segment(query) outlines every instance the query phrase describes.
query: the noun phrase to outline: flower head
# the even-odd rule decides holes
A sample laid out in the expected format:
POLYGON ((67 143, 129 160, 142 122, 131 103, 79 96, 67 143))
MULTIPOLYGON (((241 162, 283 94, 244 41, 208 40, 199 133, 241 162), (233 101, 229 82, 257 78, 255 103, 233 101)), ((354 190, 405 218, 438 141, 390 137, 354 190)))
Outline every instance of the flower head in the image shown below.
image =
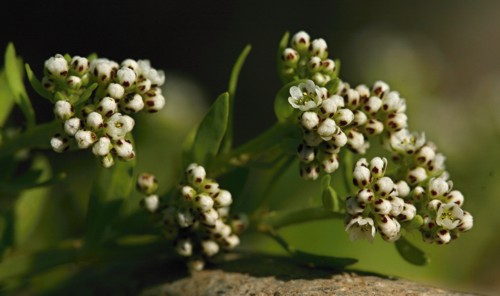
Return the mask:
POLYGON ((315 108, 319 106, 325 98, 325 94, 318 85, 317 87, 312 80, 308 80, 304 83, 301 83, 297 86, 292 86, 290 89, 290 96, 288 100, 292 107, 298 109, 302 111, 306 111, 315 108))

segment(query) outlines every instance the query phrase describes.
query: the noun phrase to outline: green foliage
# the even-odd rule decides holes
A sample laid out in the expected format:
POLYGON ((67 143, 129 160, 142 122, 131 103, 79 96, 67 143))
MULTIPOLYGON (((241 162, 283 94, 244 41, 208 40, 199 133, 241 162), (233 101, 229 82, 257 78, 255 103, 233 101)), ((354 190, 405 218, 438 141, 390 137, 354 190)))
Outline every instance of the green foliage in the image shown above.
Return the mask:
POLYGON ((421 250, 412 244, 405 238, 401 238, 395 242, 396 249, 403 258, 410 263, 416 265, 421 266, 425 265, 429 263, 429 259, 427 255, 421 250))
POLYGON ((185 163, 195 162, 201 165, 206 166, 218 153, 223 139, 226 133, 227 129, 229 114, 229 93, 224 93, 219 96, 211 107, 198 127, 193 143, 191 145, 190 152, 188 155, 188 159, 185 163))
POLYGON ((339 211, 339 204, 338 197, 336 192, 330 185, 331 176, 329 175, 325 175, 321 181, 322 185, 322 203, 324 208, 329 211, 339 211))
POLYGON ((15 102, 14 100, 14 96, 12 92, 9 87, 5 72, 4 71, 0 71, 0 127, 3 127, 5 122, 7 119, 15 102))
POLYGON ((283 51, 287 48, 288 41, 289 43, 290 34, 289 32, 285 32, 280 41, 277 52, 276 57, 276 63, 278 75, 282 80, 283 83, 286 83, 287 79, 282 75, 282 63, 283 63, 282 59, 282 55, 283 51))
POLYGON ((14 96, 16 104, 18 104, 24 115, 27 121, 28 127, 33 127, 35 124, 35 114, 32 106, 23 83, 23 72, 22 61, 16 57, 15 49, 13 44, 9 42, 5 55, 5 71, 7 80, 9 84, 11 90, 14 96))
POLYGON ((36 76, 32 70, 29 64, 25 64, 25 68, 28 79, 32 87, 39 95, 48 100, 52 102, 54 101, 52 95, 45 89, 40 81, 36 76))

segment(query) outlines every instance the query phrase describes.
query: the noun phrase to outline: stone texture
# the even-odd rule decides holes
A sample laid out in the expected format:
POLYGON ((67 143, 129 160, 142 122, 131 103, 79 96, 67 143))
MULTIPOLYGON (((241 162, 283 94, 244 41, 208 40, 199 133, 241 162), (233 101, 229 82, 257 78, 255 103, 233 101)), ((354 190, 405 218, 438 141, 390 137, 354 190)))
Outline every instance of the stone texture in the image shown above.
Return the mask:
POLYGON ((337 272, 330 270, 311 268, 294 264, 288 259, 278 257, 246 256, 222 262, 199 272, 194 272, 189 276, 166 279, 165 283, 144 290, 141 296, 166 295, 252 295, 256 296, 265 295, 277 296, 284 295, 414 295, 473 295, 445 290, 423 285, 405 280, 380 276, 372 274, 348 272, 337 272))

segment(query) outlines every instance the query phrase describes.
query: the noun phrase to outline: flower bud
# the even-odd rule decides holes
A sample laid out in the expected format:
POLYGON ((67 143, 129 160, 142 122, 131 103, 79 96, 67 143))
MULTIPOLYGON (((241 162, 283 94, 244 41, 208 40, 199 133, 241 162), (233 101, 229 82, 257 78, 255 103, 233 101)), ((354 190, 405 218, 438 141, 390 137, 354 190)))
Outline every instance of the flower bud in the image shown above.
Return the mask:
POLYGON ((147 97, 144 102, 146 107, 146 109, 149 113, 153 113, 157 112, 163 108, 165 104, 165 98, 160 94, 156 94, 155 96, 147 97))
POLYGON ((189 181, 193 184, 200 184, 204 181, 206 176, 206 172, 204 168, 196 163, 191 163, 186 170, 186 174, 189 181))
POLYGON ((143 199, 144 203, 143 202, 145 209, 152 213, 156 211, 158 209, 159 205, 159 199, 157 195, 151 195, 143 199))
POLYGON ((375 200, 373 204, 375 212, 382 215, 386 215, 390 213, 392 209, 392 205, 390 201, 386 199, 380 198, 376 200, 375 200))
POLYGON ((390 113, 388 117, 386 122, 386 126, 392 131, 397 131, 407 127, 407 122, 408 118, 406 114, 402 113, 390 113))
POLYGON ((302 162, 300 165, 300 176, 306 180, 315 180, 318 178, 319 174, 319 166, 317 162, 305 163, 302 162))
POLYGON ((64 122, 64 130, 66 134, 70 136, 74 136, 76 133, 81 127, 81 120, 78 118, 74 117, 69 119, 64 122))
POLYGON ((343 131, 339 128, 337 128, 336 131, 329 142, 331 144, 339 148, 345 146, 347 143, 347 137, 343 131))
POLYGON ((377 222, 378 228, 381 234, 383 239, 390 242, 393 242, 399 239, 400 235, 400 226, 399 222, 395 219, 387 215, 382 215, 378 217, 377 222))
POLYGON ((131 69, 127 67, 122 67, 117 71, 116 76, 118 81, 123 87, 127 88, 131 86, 135 83, 136 77, 136 73, 131 69))
POLYGON ((323 39, 319 38, 312 41, 309 47, 309 51, 311 55, 316 56, 322 59, 323 59, 327 58, 328 54, 328 50, 326 41, 323 39))
POLYGON ((366 124, 364 128, 368 135, 377 135, 382 133, 384 128, 384 125, 379 121, 375 119, 370 119, 366 124))
POLYGON ((128 113, 135 113, 141 111, 144 107, 144 103, 142 97, 138 94, 130 93, 120 102, 122 109, 128 113))
POLYGON ((291 48, 287 48, 283 51, 282 56, 282 60, 285 65, 290 66, 295 66, 299 60, 300 56, 298 52, 295 50, 291 48))
POLYGON ((233 234, 234 235, 232 235, 222 238, 222 242, 225 248, 230 249, 232 249, 239 245, 240 241, 238 236, 233 234))
POLYGON ((317 146, 323 142, 323 139, 318 135, 316 131, 314 131, 304 130, 303 141, 309 146, 315 147, 317 146))
POLYGON ((130 132, 133 128, 136 122, 129 116, 118 113, 114 113, 105 124, 105 132, 112 140, 117 140, 125 138, 126 134, 130 132))
POLYGON ((421 164, 425 164, 430 161, 434 159, 436 154, 434 149, 426 144, 426 145, 423 146, 416 152, 415 157, 416 161, 421 164))
POLYGON ((387 164, 387 158, 375 157, 370 161, 370 170, 372 174, 375 178, 380 178, 384 176, 386 170, 387 164))
POLYGON ((463 195, 460 191, 456 190, 454 190, 445 195, 448 203, 453 203, 459 205, 459 206, 463 204, 464 200, 464 196, 463 195))
POLYGON ((209 240, 205 240, 201 242, 202 250, 203 254, 207 256, 207 257, 211 257, 215 255, 219 252, 219 246, 215 241, 209 240))
POLYGON ((341 128, 349 124, 353 121, 354 117, 354 113, 350 110, 346 108, 342 108, 336 112, 334 116, 335 120, 341 128))
POLYGON ((375 114, 378 112, 382 105, 382 101, 379 97, 375 96, 371 96, 365 103, 365 104, 363 107, 364 111, 365 111, 370 114, 375 114))
POLYGON ((105 116, 109 118, 110 117, 117 112, 117 105, 114 99, 110 97, 103 97, 99 102, 97 109, 98 112, 105 116))
POLYGON ((77 90, 78 89, 82 86, 82 82, 81 78, 80 78, 76 76, 69 76, 66 80, 66 82, 69 88, 77 90))
POLYGON ((324 73, 328 74, 332 74, 335 70, 335 62, 331 59, 326 59, 321 62, 321 69, 324 73))
POLYGON ((215 209, 212 208, 207 211, 201 212, 199 215, 201 221, 204 225, 213 226, 214 226, 216 222, 219 218, 219 214, 218 213, 215 209))
POLYGON ((181 190, 182 195, 183 197, 186 201, 190 201, 193 200, 196 195, 196 190, 189 186, 183 186, 181 190))
POLYGON ((97 141, 97 137, 96 136, 92 131, 84 130, 80 130, 75 133, 75 139, 79 148, 81 149, 85 149, 91 146, 93 143, 97 141))
POLYGON ((399 180, 395 185, 395 188, 397 192, 397 196, 401 197, 402 198, 406 197, 410 192, 410 188, 408 184, 408 183, 403 180, 399 180))
POLYGON ((427 178, 427 174, 424 168, 420 167, 416 167, 408 172, 407 178, 410 184, 414 185, 419 183, 423 181, 427 178))
POLYGON ((335 95, 335 96, 331 98, 329 98, 323 101, 320 107, 320 111, 323 116, 323 117, 332 118, 339 107, 339 99, 343 101, 343 99, 339 96, 335 95), (338 97, 337 99, 335 98, 334 97, 338 97))
POLYGON ((473 227, 473 217, 469 212, 465 211, 463 211, 463 216, 459 224, 458 225, 458 230, 462 232, 465 232, 469 230, 473 227))
POLYGON ((117 83, 110 83, 107 89, 108 95, 115 100, 115 102, 119 100, 124 96, 125 90, 123 86, 117 83))
POLYGON ((303 52, 309 49, 310 43, 310 36, 304 31, 300 31, 298 32, 292 36, 291 40, 291 44, 294 49, 298 51, 303 52))
POLYGON ((315 160, 316 152, 314 148, 310 146, 304 145, 304 143, 300 143, 298 147, 297 152, 300 159, 303 163, 309 163, 315 160))
POLYGON ((317 113, 315 112, 309 111, 305 111, 307 112, 303 112, 301 116, 301 123, 304 128, 308 130, 312 130, 318 128, 319 121, 319 117, 317 113))
POLYGON ((411 221, 416 215, 416 209, 414 205, 405 203, 403 207, 403 209, 399 215, 397 216, 399 220, 403 222, 407 221, 411 221))
POLYGON ((374 195, 371 189, 367 188, 363 188, 365 189, 362 189, 357 193, 356 198, 359 203, 366 204, 370 203, 373 201, 374 195))
POLYGON ((203 193, 201 193, 194 198, 194 202, 193 205, 196 210, 200 212, 206 212, 210 210, 211 209, 213 209, 214 203, 213 199, 208 195, 203 193))
POLYGON ((179 239, 176 244, 176 250, 179 255, 187 257, 192 255, 193 250, 193 246, 191 240, 189 239, 179 239))
POLYGON ((126 59, 121 63, 121 67, 124 68, 128 68, 134 71, 136 75, 139 71, 139 67, 138 62, 132 59, 126 59))
MULTIPOLYGON (((93 154, 99 156, 106 156, 111 151, 112 145, 110 139, 106 137, 100 137, 98 141, 93 145, 92 150, 93 154)), ((151 193, 147 193, 145 194, 149 194, 151 193)))
POLYGON ((404 99, 400 98, 400 94, 396 91, 392 91, 382 98, 382 108, 385 112, 390 113, 394 112, 401 113, 406 111, 406 103, 404 99))
POLYGON ((355 126, 361 126, 365 124, 368 120, 368 119, 365 113, 359 110, 356 110, 353 112, 354 116, 352 123, 355 126))
POLYGON ((377 180, 377 181, 374 185, 374 189, 376 193, 383 197, 387 196, 392 192, 394 188, 394 184, 391 178, 387 177, 382 177, 381 179, 377 180))
POLYGON ((131 160, 135 157, 135 153, 133 147, 133 146, 129 141, 122 139, 118 140, 117 140, 114 146, 114 149, 118 156, 124 160, 131 160))
POLYGON ((146 195, 150 195, 156 192, 158 188, 158 182, 155 176, 155 175, 147 173, 143 173, 138 176, 136 186, 138 190, 142 193, 146 195))
POLYGON ((362 84, 360 85, 358 85, 355 89, 358 93, 359 94, 360 102, 361 103, 363 104, 367 102, 370 96, 370 91, 368 87, 366 85, 362 84))
POLYGON ((53 136, 50 141, 50 144, 52 148, 55 152, 60 153, 67 151, 69 148, 69 139, 59 134, 57 134, 53 136))
POLYGON ((347 89, 346 92, 345 96, 344 96, 347 106, 353 109, 357 107, 360 103, 360 97, 358 92, 354 89, 347 89))
POLYGON ((232 202, 232 196, 230 192, 226 190, 221 190, 213 196, 215 197, 213 198, 215 207, 219 208, 222 207, 228 207, 232 202))
POLYGON ((57 117, 58 118, 62 120, 66 120, 70 118, 74 115, 74 108, 68 101, 60 100, 55 103, 54 110, 54 112, 57 117))
POLYGON ((394 217, 396 217, 402 213, 405 205, 405 203, 403 199, 396 196, 389 196, 388 199, 391 204, 391 210, 389 214, 394 217))
POLYGON ((152 83, 151 82, 149 79, 142 79, 144 80, 140 80, 137 84, 137 90, 142 94, 147 93, 151 88, 152 83))
POLYGON ((373 86, 372 89, 372 93, 380 98, 383 98, 385 94, 387 94, 389 91, 390 90, 388 84, 382 81, 376 81, 373 86))
POLYGON ((321 164, 322 167, 325 172, 330 174, 335 172, 338 169, 339 165, 339 161, 338 156, 337 154, 333 154, 329 155, 330 154, 324 154, 321 164))
POLYGON ((70 66, 71 64, 71 69, 80 77, 87 73, 89 69, 90 63, 87 58, 78 56, 74 56, 71 61, 70 66))
POLYGON ((53 57, 52 57, 45 61, 45 69, 50 77, 55 78, 63 78, 67 76, 68 74, 68 64, 66 60, 63 55, 59 54, 57 54, 53 57))
POLYGON ((101 114, 97 112, 91 112, 86 119, 86 126, 90 129, 96 131, 103 127, 104 123, 103 118, 101 114))
POLYGON ((367 167, 361 166, 356 166, 353 173, 353 184, 361 188, 365 188, 367 186, 371 183, 372 179, 370 172, 370 171, 367 167))
POLYGON ((114 165, 114 159, 110 152, 107 155, 102 157, 101 160, 101 165, 106 168, 108 168, 114 165))
POLYGON ((317 132, 319 136, 325 140, 330 140, 333 135, 336 131, 336 124, 334 120, 329 118, 327 118, 322 122, 320 123, 317 132))
POLYGON ((318 72, 321 68, 321 58, 314 56, 310 58, 307 64, 307 66, 308 70, 312 73, 314 73, 318 72))

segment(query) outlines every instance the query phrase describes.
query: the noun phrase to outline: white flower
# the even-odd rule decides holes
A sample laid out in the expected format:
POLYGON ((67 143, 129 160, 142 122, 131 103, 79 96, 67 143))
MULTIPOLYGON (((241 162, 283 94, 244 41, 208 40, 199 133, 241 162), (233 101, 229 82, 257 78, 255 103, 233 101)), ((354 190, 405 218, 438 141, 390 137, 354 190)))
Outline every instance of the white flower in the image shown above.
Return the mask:
POLYGON ((203 193, 201 193, 194 198, 194 207, 197 211, 201 212, 205 212, 208 211, 213 208, 214 202, 212 198, 208 195, 203 193))
POLYGON ((300 176, 306 180, 316 180, 319 176, 319 167, 318 163, 313 161, 314 162, 308 163, 304 163, 302 162, 300 166, 300 176))
POLYGON ((355 126, 361 126, 365 124, 368 120, 368 119, 367 115, 363 112, 359 110, 356 110, 353 112, 354 116, 352 123, 355 126))
POLYGON ((77 142, 79 148, 81 149, 85 149, 89 147, 97 140, 96 136, 93 132, 86 130, 80 130, 76 132, 74 137, 77 142))
POLYGON ((473 227, 473 216, 468 212, 467 211, 463 211, 463 215, 461 220, 458 226, 459 231, 464 232, 465 232, 469 230, 473 227))
POLYGON ((120 102, 122 109, 128 113, 135 113, 141 111, 144 107, 144 102, 141 96, 142 95, 131 93, 125 97, 125 99, 120 102))
POLYGON ((68 138, 60 135, 61 134, 57 134, 51 138, 50 143, 51 146, 54 151, 58 153, 61 153, 69 149, 69 142, 68 138))
POLYGON ((400 215, 403 211, 405 206, 405 203, 403 199, 396 196, 391 196, 387 199, 389 200, 391 204, 391 208, 390 215, 396 217, 400 215))
POLYGON ((350 214, 351 215, 356 215, 362 213, 364 210, 365 206, 359 202, 358 202, 357 198, 353 196, 354 197, 349 197, 346 201, 346 212, 350 214))
POLYGON ((104 116, 109 117, 116 113, 117 111, 117 106, 116 102, 113 98, 109 97, 105 97, 100 100, 98 105, 97 110, 100 113, 104 116))
POLYGON ((72 105, 67 101, 63 100, 60 100, 55 103, 54 108, 54 112, 57 117, 62 120, 66 120, 70 118, 74 115, 74 110, 72 105))
POLYGON ((229 249, 233 249, 234 248, 238 245, 239 245, 240 241, 238 236, 233 234, 233 235, 228 236, 223 238, 223 243, 225 248, 229 249))
POLYGON ((335 146, 336 147, 340 147, 338 148, 345 146, 347 143, 347 137, 343 131, 339 128, 337 128, 335 133, 333 134, 331 140, 328 142, 331 144, 335 146))
POLYGON ((425 135, 416 133, 410 133, 410 131, 406 129, 401 130, 393 133, 391 133, 390 139, 390 144, 391 148, 397 152, 405 152, 409 154, 413 154, 415 152, 423 146, 425 142, 425 135))
POLYGON ((72 89, 78 89, 81 87, 82 83, 82 79, 76 76, 70 75, 66 80, 67 85, 72 89))
POLYGON ((333 119, 329 118, 327 118, 321 122, 317 130, 318 135, 324 140, 326 141, 330 140, 335 133, 337 129, 336 123, 333 119))
POLYGON ((391 178, 387 177, 383 177, 376 181, 375 185, 374 183, 374 188, 375 192, 379 194, 380 196, 385 197, 387 196, 393 191, 394 187, 394 183, 391 178))
POLYGON ((401 227, 398 221, 394 218, 387 215, 381 215, 377 220, 377 224, 379 227, 380 232, 384 240, 391 242, 393 242, 399 239, 400 235, 401 235, 400 230, 401 227))
POLYGON ((53 57, 52 57, 45 61, 45 68, 49 76, 53 77, 54 78, 59 78, 67 76, 68 72, 68 64, 66 60, 63 55, 59 54, 57 54, 53 57))
POLYGON ((202 252, 208 257, 212 257, 213 256, 219 252, 219 246, 215 241, 209 240, 203 240, 201 243, 202 248, 202 252))
POLYGON ((330 174, 335 172, 339 167, 340 164, 339 163, 338 155, 336 154, 332 154, 330 155, 325 153, 321 162, 322 167, 325 172, 330 174))
POLYGON ((383 98, 385 94, 387 94, 388 93, 390 89, 387 83, 386 83, 382 81, 376 81, 373 86, 372 89, 373 94, 374 94, 380 98, 383 98))
POLYGON ((188 178, 189 181, 194 184, 201 184, 204 180, 206 176, 206 172, 204 168, 196 163, 191 163, 186 170, 186 174, 188 178))
POLYGON ((151 67, 150 62, 149 60, 139 60, 138 63, 139 71, 143 77, 150 80, 152 84, 152 86, 162 86, 165 80, 165 75, 163 71, 158 71, 155 69, 151 67))
POLYGON ((348 106, 354 109, 355 108, 359 105, 360 101, 360 96, 358 92, 354 89, 347 89, 344 97, 346 100, 347 106, 348 106))
POLYGON ((92 112, 87 116, 86 121, 86 126, 91 129, 95 131, 103 127, 103 122, 104 124, 103 118, 101 114, 97 112, 92 112))
MULTIPOLYGON (((207 211, 203 212, 200 213, 200 216, 199 216, 202 223, 202 224, 206 225, 211 226, 215 225, 216 221, 218 221, 219 217, 219 215, 217 211, 214 209, 212 208, 207 211)), ((229 230, 230 232, 230 227, 229 230)))
POLYGON ((315 147, 322 143, 323 141, 323 139, 314 131, 304 130, 303 140, 307 145, 315 147))
POLYGON ((74 56, 71 61, 70 64, 71 68, 77 73, 81 76, 88 72, 90 64, 87 58, 78 56, 74 56))
POLYGON ((453 203, 447 203, 449 204, 444 204, 440 206, 437 212, 436 224, 446 229, 451 230, 456 228, 460 223, 464 216, 464 211, 457 205, 453 203))
POLYGON ((328 49, 327 44, 325 40, 321 38, 319 38, 312 41, 309 47, 309 51, 311 55, 319 57, 319 58, 323 59, 327 58, 328 54, 328 49))
POLYGON ((359 96, 361 102, 365 102, 370 96, 370 91, 368 87, 366 85, 362 84, 360 85, 359 85, 354 89, 358 92, 359 96))
POLYGON ((345 230, 349 233, 350 239, 352 241, 362 239, 366 239, 371 242, 375 236, 376 231, 373 219, 368 217, 364 218, 360 216, 352 218, 347 225, 345 230))
POLYGON ((118 82, 126 88, 132 86, 135 82, 136 78, 136 74, 133 69, 131 69, 127 67, 122 67, 117 71, 116 75, 118 82))
POLYGON ((335 113, 340 106, 339 107, 339 102, 343 102, 343 98, 337 95, 334 95, 334 96, 323 101, 320 107, 320 111, 323 116, 326 117, 332 118, 335 113))
POLYGON ((315 56, 310 58, 307 64, 308 70, 313 73, 315 73, 319 71, 321 66, 321 58, 315 56))
POLYGON ((367 167, 363 166, 356 166, 353 173, 353 179, 354 185, 361 187, 359 188, 364 188, 370 184, 372 180, 371 174, 369 169, 367 167))
POLYGON ((318 127, 319 121, 319 117, 317 113, 315 112, 309 111, 305 111, 307 112, 302 113, 301 118, 301 123, 304 128, 308 130, 312 130, 318 127))
POLYGON ((456 190, 454 190, 445 195, 448 202, 449 203, 453 203, 459 205, 459 206, 463 204, 464 200, 464 196, 463 195, 460 191, 456 190))
POLYGON ((408 183, 403 180, 399 180, 395 185, 397 196, 402 198, 407 196, 410 192, 410 188, 408 184, 408 183))
POLYGON ((159 199, 157 195, 151 195, 145 198, 144 199, 144 207, 150 212, 154 212, 158 209, 159 205, 159 199))
POLYGON ((148 79, 143 79, 137 83, 137 91, 138 89, 140 93, 147 93, 151 88, 152 84, 150 80, 148 79))
POLYGON ((193 247, 192 243, 190 239, 179 239, 176 245, 176 250, 179 255, 184 256, 191 256, 193 251, 193 247))
POLYGON ((106 168, 108 168, 114 165, 114 160, 113 156, 109 153, 108 154, 102 157, 101 160, 101 165, 106 168))
POLYGON ((135 123, 133 119, 129 116, 118 113, 114 113, 105 124, 105 132, 111 139, 116 140, 123 139, 126 135, 128 133, 133 129, 135 123))
POLYGON ((196 193, 195 189, 189 186, 183 186, 181 190, 182 195, 186 201, 190 201, 195 197, 196 193))
POLYGON ((120 139, 116 141, 116 142, 113 146, 114 149, 119 157, 125 160, 130 160, 134 158, 135 154, 133 149, 133 145, 128 141, 126 140, 120 139))
POLYGON ((408 180, 410 184, 414 185, 419 183, 423 181, 427 178, 427 174, 424 168, 420 167, 416 167, 408 172, 407 177, 408 180))
POLYGON ((139 73, 139 67, 138 62, 132 59, 126 59, 121 63, 121 67, 125 67, 131 69, 137 74, 139 73))
POLYGON ((90 71, 95 78, 99 83, 106 83, 110 81, 112 77, 113 73, 114 70, 118 68, 118 64, 105 58, 100 58, 93 60, 90 64, 90 71))
POLYGON ((390 201, 389 201, 385 199, 382 198, 378 199, 373 203, 375 212, 382 215, 386 215, 390 213, 392 209, 392 205, 390 201))
POLYGON ((66 134, 70 136, 74 136, 76 132, 80 129, 81 125, 81 120, 78 118, 74 117, 69 119, 64 122, 64 130, 66 134))
POLYGON ((159 93, 155 93, 155 95, 151 96, 147 96, 145 100, 144 101, 146 108, 149 113, 153 113, 157 112, 163 108, 165 104, 165 100, 164 96, 159 93))
POLYGON ((110 83, 107 89, 109 96, 116 100, 120 100, 124 95, 125 91, 123 86, 117 83, 110 83))
POLYGON ((437 234, 436 241, 441 244, 446 244, 450 242, 451 240, 451 235, 449 231, 444 229, 437 232, 437 234))
POLYGON ((348 144, 350 148, 358 153, 363 154, 365 153, 369 146, 369 142, 366 142, 364 136, 359 132, 352 129, 347 133, 348 143, 348 144))
POLYGON ((98 141, 93 145, 92 150, 93 154, 99 156, 106 156, 110 151, 112 147, 112 145, 110 139, 106 137, 100 137, 98 141))
POLYGON ((301 83, 297 86, 292 86, 290 89, 290 95, 291 95, 288 99, 288 101, 293 107, 302 111, 306 111, 318 107, 322 102, 322 96, 323 94, 319 87, 315 85, 312 80, 308 80, 304 83, 301 83))
POLYGON ((398 214, 398 219, 401 221, 410 221, 415 217, 416 213, 416 208, 414 205, 405 203, 403 209, 399 215, 398 214))
POLYGON ((138 176, 136 186, 140 192, 141 192, 147 195, 153 194, 157 189, 158 187, 158 182, 155 176, 155 175, 147 173, 143 173, 138 176))
POLYGON ((359 202, 364 204, 371 203, 374 197, 374 195, 371 189, 367 188, 363 188, 365 189, 361 189, 357 194, 356 197, 358 201, 359 202))
POLYGON ((287 48, 283 51, 282 55, 282 59, 285 65, 289 66, 293 66, 294 65, 298 62, 300 57, 298 52, 295 50, 291 48, 287 48))
POLYGON ((450 187, 450 183, 445 180, 442 178, 432 178, 429 180, 428 191, 433 198, 438 197, 444 196, 451 189, 450 187))
POLYGON ((426 144, 419 149, 415 155, 415 160, 421 164, 425 164, 429 161, 434 159, 436 154, 435 155, 435 150, 430 146, 427 144, 426 144))
POLYGON ((215 194, 213 198, 214 200, 214 205, 217 207, 228 207, 232 202, 232 197, 230 192, 226 190, 220 190, 219 192, 215 194))
POLYGON ((291 44, 293 48, 299 51, 307 51, 310 45, 310 36, 304 31, 300 31, 298 32, 292 36, 291 40, 291 44))
POLYGON ((406 103, 404 99, 400 98, 400 94, 399 93, 395 91, 390 91, 382 100, 382 110, 386 111, 388 113, 396 112, 398 113, 402 113, 406 111, 406 103))
POLYGON ((374 114, 377 112, 378 112, 382 105, 382 101, 379 97, 375 96, 371 96, 365 103, 363 107, 364 110, 370 114, 374 114))
POLYGON ((383 123, 375 119, 370 119, 366 124, 364 128, 368 135, 377 135, 382 133, 384 128, 384 127, 383 123))
POLYGON ((390 130, 397 131, 407 127, 407 122, 408 118, 406 114, 404 113, 390 113, 387 118, 386 125, 390 130))
POLYGON ((336 112, 334 116, 335 120, 338 124, 339 126, 343 127, 349 124, 353 121, 354 117, 354 113, 349 109, 345 108, 342 108, 336 112))
POLYGON ((321 68, 324 73, 330 74, 334 72, 335 70, 335 62, 331 59, 326 59, 321 62, 321 68))
POLYGON ((387 164, 387 158, 375 157, 370 161, 370 170, 373 176, 377 178, 384 176, 386 170, 387 164))

